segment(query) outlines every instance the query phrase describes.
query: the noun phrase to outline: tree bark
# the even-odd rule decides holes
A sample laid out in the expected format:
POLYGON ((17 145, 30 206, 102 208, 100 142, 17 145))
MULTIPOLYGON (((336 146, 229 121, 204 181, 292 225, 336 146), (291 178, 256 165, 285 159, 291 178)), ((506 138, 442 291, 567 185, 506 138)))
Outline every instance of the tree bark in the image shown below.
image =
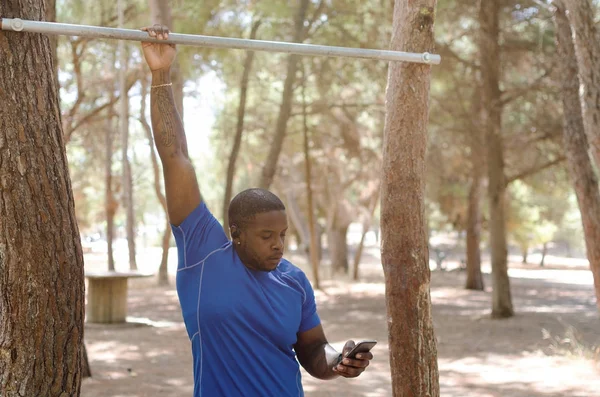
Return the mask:
POLYGON ((583 107, 584 124, 588 142, 591 148, 597 166, 600 167, 600 43, 597 28, 594 22, 594 8, 590 0, 566 0, 567 15, 571 26, 580 80, 583 85, 583 95, 581 99, 583 107))
POLYGON ((349 224, 343 223, 333 223, 327 232, 327 238, 332 270, 333 274, 347 274, 349 267, 348 261, 347 234, 349 224))
MULTIPOLYGON (((248 51, 244 63, 242 77, 240 83, 240 95, 238 109, 236 131, 233 144, 230 155, 227 171, 225 193, 223 203, 223 216, 224 222, 223 226, 228 237, 230 237, 230 232, 228 214, 229 204, 232 198, 233 184, 235 173, 235 167, 241 144, 244 127, 245 113, 246 107, 248 86, 249 78, 255 53, 254 51, 248 51)), ((251 30, 249 39, 255 39, 262 20, 259 19, 253 23, 251 30)))
MULTIPOLYGON (((131 165, 128 155, 129 127, 129 101, 127 85, 127 74, 128 54, 123 40, 118 42, 120 58, 119 67, 119 91, 121 92, 119 117, 121 129, 122 157, 122 180, 123 206, 126 212, 126 233, 128 245, 129 267, 132 270, 137 270, 136 257, 136 246, 135 241, 136 237, 135 224, 135 219, 131 165)), ((124 13, 123 0, 118 0, 119 16, 119 27, 124 27, 124 13)))
MULTIPOLYGON (((58 81, 58 77, 59 63, 57 53, 58 40, 58 36, 54 35, 49 35, 51 50, 52 63, 54 72, 53 77, 55 79, 55 83, 57 87, 59 86, 58 81)), ((46 0, 46 11, 45 20, 49 22, 56 22, 56 0, 46 0)))
POLYGON ((500 75, 499 15, 500 7, 499 0, 480 0, 479 7, 480 35, 480 56, 482 87, 482 125, 486 135, 487 154, 488 160, 488 195, 490 215, 490 235, 492 263, 492 318, 506 318, 514 315, 508 274, 505 208, 506 185, 504 171, 503 142, 501 132, 502 118, 501 92, 499 87, 500 75))
MULTIPOLYGON (((299 59, 298 55, 293 54, 288 57, 287 70, 277 122, 269 153, 262 170, 259 186, 265 189, 269 189, 273 181, 277 168, 278 159, 282 149, 287 127, 287 123, 290 117, 292 107, 294 86, 299 59)), ((307 11, 310 1, 308 0, 301 0, 295 20, 295 29, 292 42, 303 42, 305 33, 304 24, 307 11)))
MULTIPOLYGON (((57 90, 60 90, 59 79, 58 81, 59 63, 57 54, 58 36, 52 35, 48 35, 51 49, 52 64, 54 83, 57 90)), ((49 22, 56 22, 56 0, 46 0, 46 15, 45 20, 49 22)), ((91 377, 91 371, 89 364, 85 343, 82 343, 82 378, 91 377)), ((67 141, 62 143, 66 145, 67 141)))
POLYGON ((482 211, 481 207, 482 197, 484 190, 484 172, 485 168, 483 136, 479 118, 482 114, 480 99, 481 95, 481 91, 478 81, 478 86, 474 93, 473 103, 476 122, 470 132, 470 151, 471 173, 471 184, 468 197, 468 205, 466 235, 466 262, 467 276, 465 288, 469 290, 476 290, 483 291, 484 287, 483 276, 481 270, 481 225, 482 211))
MULTIPOLYGON (((386 100, 386 119, 383 146, 383 158, 381 196, 382 261, 385 277, 393 397, 439 396, 439 376, 437 362, 437 350, 431 312, 430 279, 424 199, 425 189, 425 163, 431 67, 421 64, 394 62, 390 64, 386 100)), ((436 0, 421 0, 417 1, 399 0, 395 2, 391 49, 416 52, 433 51, 434 45, 433 25, 436 0)))
MULTIPOLYGON (((74 396, 80 394, 84 324, 84 279, 83 256, 61 127, 58 93, 52 61, 52 50, 47 36, 36 34, 0 32, 0 57, 3 65, 0 69, 0 195, 0 309, 0 394, 7 397, 30 396, 74 396)), ((0 16, 7 18, 21 18, 29 20, 43 20, 46 13, 45 2, 7 0, 0 2, 0 16)))
POLYGON ((482 169, 472 171, 472 178, 468 201, 468 211, 466 237, 466 260, 467 276, 465 288, 471 290, 475 290, 484 291, 484 286, 483 277, 481 269, 481 250, 480 246, 481 236, 481 198, 483 191, 483 180, 482 169))
POLYGON ((580 82, 571 31, 565 11, 565 7, 563 1, 553 1, 556 8, 554 19, 556 27, 560 64, 561 90, 564 113, 564 119, 563 140, 566 151, 570 177, 574 186, 582 219, 588 260, 593 275, 598 311, 600 308, 600 188, 588 152, 589 147, 584 129, 584 124, 579 93, 580 82))

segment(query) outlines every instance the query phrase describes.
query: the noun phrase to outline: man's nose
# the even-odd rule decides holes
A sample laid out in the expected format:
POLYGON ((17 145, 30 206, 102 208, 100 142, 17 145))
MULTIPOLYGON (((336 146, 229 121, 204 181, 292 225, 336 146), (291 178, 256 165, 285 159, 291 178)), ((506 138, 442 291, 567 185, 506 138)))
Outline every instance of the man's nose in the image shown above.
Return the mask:
POLYGON ((282 251, 284 246, 284 242, 283 238, 279 237, 277 239, 276 237, 275 243, 272 248, 275 250, 282 251))

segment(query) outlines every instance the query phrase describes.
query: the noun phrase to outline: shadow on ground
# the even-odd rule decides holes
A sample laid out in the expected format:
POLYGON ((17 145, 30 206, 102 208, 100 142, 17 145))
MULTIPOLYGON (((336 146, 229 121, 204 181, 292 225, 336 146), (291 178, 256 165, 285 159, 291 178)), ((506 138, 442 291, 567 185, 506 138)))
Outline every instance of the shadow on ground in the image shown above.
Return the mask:
MULTIPOLYGON (((594 396, 600 388, 600 369, 594 360, 595 348, 600 345, 600 321, 595 306, 590 274, 579 271, 531 268, 519 268, 510 274, 516 317, 504 320, 492 320, 489 316, 491 297, 489 287, 483 292, 462 290, 465 274, 459 271, 433 272, 431 288, 434 324, 438 345, 441 395, 446 397, 503 396, 525 397, 594 396)), ((125 326, 87 325, 85 338, 94 378, 85 380, 82 391, 83 397, 158 396, 191 396, 193 388, 189 342, 173 287, 156 287, 153 280, 133 280, 129 298, 129 319, 136 322, 125 326)), ((317 292, 319 311, 330 342, 339 349, 347 339, 377 339, 379 343, 374 350, 376 358, 361 378, 351 380, 319 381, 304 373, 304 386, 307 397, 346 396, 391 396, 387 339, 386 316, 383 276, 376 254, 372 254, 371 262, 361 268, 362 282, 353 284, 343 280, 324 282, 324 290, 317 292)), ((490 275, 485 275, 486 287, 491 285, 490 275)))

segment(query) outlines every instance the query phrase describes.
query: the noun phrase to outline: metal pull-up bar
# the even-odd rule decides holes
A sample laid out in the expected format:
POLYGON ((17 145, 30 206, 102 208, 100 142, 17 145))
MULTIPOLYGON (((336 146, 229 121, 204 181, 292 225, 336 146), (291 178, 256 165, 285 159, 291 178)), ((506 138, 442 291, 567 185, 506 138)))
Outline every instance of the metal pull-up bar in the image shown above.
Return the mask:
POLYGON ((224 48, 260 51, 289 53, 302 55, 361 58, 431 64, 438 64, 442 61, 440 55, 426 53, 414 53, 386 50, 353 48, 307 44, 244 39, 209 36, 169 33, 169 40, 160 40, 149 37, 147 33, 139 30, 124 29, 50 22, 43 22, 18 19, 0 18, 0 30, 7 30, 19 32, 28 32, 94 38, 167 43, 215 48, 224 48))

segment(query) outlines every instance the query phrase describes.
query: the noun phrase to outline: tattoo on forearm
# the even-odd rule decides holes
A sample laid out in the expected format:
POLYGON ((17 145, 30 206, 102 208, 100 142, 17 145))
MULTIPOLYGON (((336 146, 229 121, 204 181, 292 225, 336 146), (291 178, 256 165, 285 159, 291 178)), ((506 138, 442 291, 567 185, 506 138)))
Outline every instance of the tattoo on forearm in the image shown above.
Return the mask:
POLYGON ((160 113, 163 125, 161 141, 164 146, 169 147, 174 143, 176 134, 174 107, 172 100, 167 89, 165 88, 158 88, 156 94, 157 105, 160 113))

